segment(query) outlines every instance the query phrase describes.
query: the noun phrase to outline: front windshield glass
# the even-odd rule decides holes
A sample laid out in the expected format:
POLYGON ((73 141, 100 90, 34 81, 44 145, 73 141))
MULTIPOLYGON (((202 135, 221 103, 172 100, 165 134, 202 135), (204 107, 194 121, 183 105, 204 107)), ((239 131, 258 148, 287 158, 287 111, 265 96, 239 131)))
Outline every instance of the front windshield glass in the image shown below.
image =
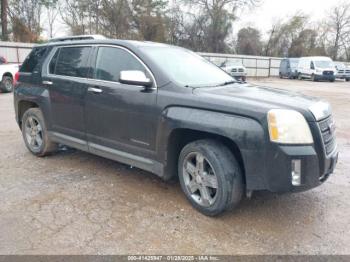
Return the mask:
POLYGON ((333 62, 329 61, 315 61, 315 63, 316 67, 321 68, 329 68, 334 67, 334 66, 333 62))
POLYGON ((229 82, 235 81, 231 76, 204 58, 188 50, 174 47, 142 47, 143 51, 161 68, 176 82, 183 86, 196 87, 204 87, 222 85, 229 82))
POLYGON ((346 67, 344 63, 337 63, 335 64, 337 69, 345 69, 346 67))
POLYGON ((233 66, 242 66, 242 62, 240 61, 232 60, 234 61, 227 61, 225 64, 226 67, 233 66))

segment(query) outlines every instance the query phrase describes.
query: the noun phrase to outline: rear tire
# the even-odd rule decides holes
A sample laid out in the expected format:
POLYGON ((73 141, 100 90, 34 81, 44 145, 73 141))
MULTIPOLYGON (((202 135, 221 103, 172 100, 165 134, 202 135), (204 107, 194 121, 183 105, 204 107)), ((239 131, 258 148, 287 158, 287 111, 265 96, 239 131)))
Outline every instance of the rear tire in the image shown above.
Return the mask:
POLYGON ((317 80, 314 74, 312 74, 311 77, 311 81, 316 82, 317 80))
POLYGON ((298 77, 297 75, 298 80, 303 80, 301 73, 298 73, 298 77))
POLYGON ((58 146, 56 143, 52 142, 48 136, 48 134, 46 126, 42 112, 39 108, 29 108, 24 114, 22 120, 22 133, 26 146, 31 153, 35 155, 40 157, 45 156, 57 150, 58 146))
POLYGON ((13 78, 9 76, 3 76, 0 86, 1 91, 7 93, 12 92, 13 90, 13 78))
POLYGON ((243 177, 238 163, 231 151, 223 144, 214 140, 199 140, 186 145, 181 151, 178 162, 178 173, 181 187, 192 206, 205 215, 210 216, 215 216, 225 211, 230 210, 237 206, 241 200, 244 192, 243 177))
POLYGON ((346 82, 349 82, 350 80, 350 78, 346 78, 346 82))

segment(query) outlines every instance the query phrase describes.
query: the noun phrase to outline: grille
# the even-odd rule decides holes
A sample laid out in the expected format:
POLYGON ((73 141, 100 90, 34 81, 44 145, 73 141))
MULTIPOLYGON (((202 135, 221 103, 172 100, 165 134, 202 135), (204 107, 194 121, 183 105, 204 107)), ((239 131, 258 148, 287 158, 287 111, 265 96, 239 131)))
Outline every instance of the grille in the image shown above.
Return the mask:
POLYGON ((318 123, 321 131, 323 143, 327 155, 328 155, 333 152, 336 146, 335 133, 334 135, 335 129, 335 127, 334 122, 332 116, 331 116, 326 119, 319 122, 318 123))
POLYGON ((350 70, 346 70, 346 73, 349 74, 350 74, 350 70))
POLYGON ((231 72, 237 72, 237 69, 232 69, 231 72))
POLYGON ((323 71, 323 75, 332 75, 335 73, 332 71, 323 71))
POLYGON ((244 72, 244 70, 243 69, 239 69, 239 72, 244 72))
POLYGON ((338 70, 338 73, 343 74, 344 72, 344 70, 338 70))

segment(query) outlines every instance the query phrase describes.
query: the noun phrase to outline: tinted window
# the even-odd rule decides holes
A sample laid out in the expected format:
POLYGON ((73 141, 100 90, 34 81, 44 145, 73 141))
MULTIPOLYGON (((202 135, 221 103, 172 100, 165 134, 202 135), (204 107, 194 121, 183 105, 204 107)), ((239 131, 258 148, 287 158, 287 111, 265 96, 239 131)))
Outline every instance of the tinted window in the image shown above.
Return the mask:
POLYGON ((91 47, 65 47, 60 50, 56 64, 54 74, 58 75, 78 77, 87 77, 88 70, 87 63, 91 47))
POLYGON ((57 60, 60 50, 61 49, 58 49, 55 54, 52 58, 49 65, 49 72, 50 74, 54 74, 55 72, 57 60))
POLYGON ((94 74, 94 78, 97 79, 109 81, 114 81, 118 82, 120 77, 120 72, 126 70, 139 70, 147 73, 145 69, 141 63, 132 55, 128 52, 124 50, 119 48, 107 47, 100 47, 98 51, 95 70, 94 74))
POLYGON ((35 47, 25 60, 22 65, 20 71, 23 72, 33 72, 34 70, 38 65, 41 60, 45 54, 47 50, 47 47, 35 47))

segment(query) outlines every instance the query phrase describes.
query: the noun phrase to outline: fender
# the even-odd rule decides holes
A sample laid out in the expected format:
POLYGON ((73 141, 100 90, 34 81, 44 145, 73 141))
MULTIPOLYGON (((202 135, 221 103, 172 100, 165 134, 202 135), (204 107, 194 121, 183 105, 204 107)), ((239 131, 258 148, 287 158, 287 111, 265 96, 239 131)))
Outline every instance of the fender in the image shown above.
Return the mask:
POLYGON ((222 136, 229 139, 235 143, 241 152, 245 171, 246 181, 248 189, 256 189, 265 187, 264 177, 265 163, 265 150, 266 150, 264 129, 259 122, 253 119, 232 114, 217 112, 194 108, 182 107, 175 106, 166 108, 163 112, 159 128, 159 142, 157 140, 158 150, 162 155, 158 156, 166 163, 166 155, 168 151, 168 141, 173 131, 179 129, 188 129, 196 131, 200 131, 222 136))
POLYGON ((47 129, 50 130, 51 128, 51 112, 49 92, 47 89, 41 87, 33 86, 27 87, 29 86, 23 86, 22 84, 18 84, 14 90, 15 96, 14 104, 15 106, 16 120, 19 125, 21 124, 20 121, 20 115, 19 104, 22 102, 28 102, 36 104, 41 110, 47 126, 47 129), (36 94, 35 96, 31 96, 27 94, 36 94), (30 89, 30 93, 29 91, 28 89, 30 89))

